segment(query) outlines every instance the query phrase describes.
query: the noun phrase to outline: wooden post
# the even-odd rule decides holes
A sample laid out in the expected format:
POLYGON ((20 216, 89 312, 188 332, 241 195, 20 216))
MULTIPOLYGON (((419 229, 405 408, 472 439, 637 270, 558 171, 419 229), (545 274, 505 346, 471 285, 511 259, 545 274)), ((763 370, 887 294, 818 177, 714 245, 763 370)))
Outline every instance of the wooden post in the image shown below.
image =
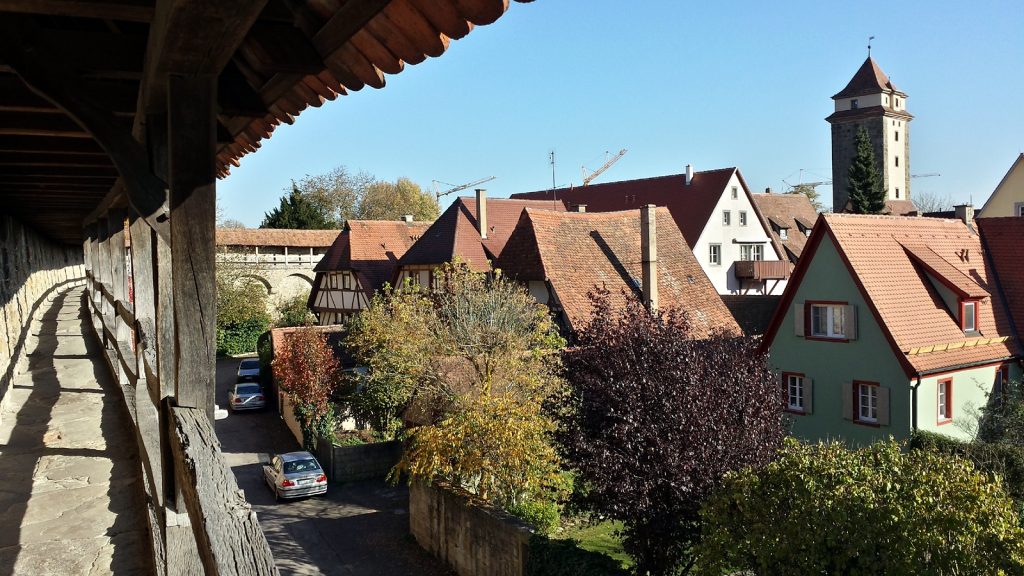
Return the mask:
POLYGON ((171 74, 168 80, 168 148, 169 160, 171 243, 177 347, 176 405, 202 409, 212 421, 215 389, 216 302, 215 279, 215 256, 216 118, 215 113, 216 91, 216 75, 208 74, 188 77, 171 74))

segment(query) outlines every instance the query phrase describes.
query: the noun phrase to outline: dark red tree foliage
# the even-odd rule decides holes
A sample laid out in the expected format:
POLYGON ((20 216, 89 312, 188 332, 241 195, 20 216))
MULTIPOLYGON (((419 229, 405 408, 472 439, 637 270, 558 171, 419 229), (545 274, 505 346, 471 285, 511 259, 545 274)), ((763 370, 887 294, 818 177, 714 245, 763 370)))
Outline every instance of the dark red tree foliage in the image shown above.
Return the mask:
POLYGON ((727 471, 764 464, 777 452, 786 433, 783 388, 752 338, 720 333, 701 340, 693 339, 685 315, 669 309, 653 315, 633 298, 624 310, 611 310, 606 292, 592 295, 596 310, 594 319, 564 356, 570 395, 561 407, 558 440, 562 454, 583 481, 583 506, 624 522, 624 547, 637 562, 637 574, 675 574, 688 572, 693 560, 688 550, 700 535, 698 508, 727 471))

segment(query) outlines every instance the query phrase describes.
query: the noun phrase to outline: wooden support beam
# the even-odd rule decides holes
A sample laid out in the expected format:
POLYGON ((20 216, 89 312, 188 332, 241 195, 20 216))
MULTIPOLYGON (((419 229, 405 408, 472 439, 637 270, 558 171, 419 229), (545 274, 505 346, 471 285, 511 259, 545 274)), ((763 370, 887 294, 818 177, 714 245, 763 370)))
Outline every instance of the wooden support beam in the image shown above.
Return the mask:
POLYGON ((116 179, 118 175, 117 170, 110 166, 67 167, 59 166, 44 168, 36 166, 12 165, 0 165, 0 178, 7 176, 21 176, 40 177, 49 176, 54 177, 63 176, 86 179, 93 178, 116 179))
POLYGON ((94 141, 90 139, 37 137, 5 136, 0 135, 0 152, 16 152, 24 154, 52 154, 56 153, 92 156, 106 156, 106 152, 94 141))
POLYGON ((9 166, 42 167, 102 167, 113 168, 111 161, 104 155, 83 155, 59 153, 44 153, 13 151, 0 151, 0 167, 9 166))
POLYGON ((149 171, 149 161, 144 148, 127 131, 117 124, 108 110, 85 95, 76 83, 77 76, 63 67, 60 52, 45 42, 30 20, 8 16, 0 21, 0 54, 18 73, 30 88, 62 109, 90 134, 109 155, 117 167, 125 184, 129 201, 137 213, 141 214, 159 232, 158 221, 164 217, 166 185, 149 171))
POLYGON ((318 51, 302 31, 290 24, 272 23, 257 23, 239 48, 238 53, 244 57, 261 73, 268 75, 282 73, 306 75, 318 73, 325 69, 325 65, 318 51))
POLYGON ((62 115, 46 114, 28 114, 21 112, 0 112, 0 136, 24 136, 70 138, 79 138, 84 139, 91 138, 90 133, 73 121, 62 115))
MULTIPOLYGON (((0 76, 0 111, 51 113, 63 114, 60 109, 28 88, 16 75, 0 76)), ((102 102, 116 115, 134 115, 137 102, 138 84, 133 82, 120 82, 88 80, 83 81, 83 87, 98 100, 102 102)))
POLYGON ((215 276, 216 126, 215 110, 216 90, 216 76, 212 75, 189 76, 170 75, 168 83, 168 147, 170 190, 170 219, 175 321, 177 336, 177 355, 176 400, 178 405, 203 409, 212 422, 215 387, 216 313, 215 276))
POLYGON ((328 22, 324 24, 313 38, 313 43, 320 55, 326 59, 331 56, 355 34, 360 30, 389 4, 391 0, 348 1, 339 8, 328 22))
POLYGON ((218 78, 218 102, 220 114, 235 117, 242 116, 248 118, 263 118, 268 112, 267 107, 262 100, 258 92, 252 88, 247 79, 233 62, 229 62, 218 78))
POLYGON ((139 22, 145 23, 151 21, 153 16, 153 5, 143 0, 0 0, 0 12, 7 12, 68 17, 90 18, 139 22))

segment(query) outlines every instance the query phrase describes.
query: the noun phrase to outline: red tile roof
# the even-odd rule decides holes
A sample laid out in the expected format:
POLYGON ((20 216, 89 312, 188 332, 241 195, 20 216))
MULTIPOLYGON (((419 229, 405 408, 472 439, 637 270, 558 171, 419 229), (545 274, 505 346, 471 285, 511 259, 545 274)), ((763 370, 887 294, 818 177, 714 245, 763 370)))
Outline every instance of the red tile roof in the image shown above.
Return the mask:
POLYGON ((808 237, 801 228, 813 227, 813 223, 817 218, 817 212, 806 195, 802 194, 751 194, 755 206, 759 213, 776 226, 768 225, 764 226, 771 231, 772 241, 780 255, 788 254, 792 263, 796 263, 806 243, 808 237), (784 226, 788 228, 787 239, 783 240, 777 230, 777 226, 784 226))
MULTIPOLYGON (((642 277, 640 210, 597 213, 561 213, 544 210, 526 209, 497 264, 506 272, 521 281, 544 280, 549 282, 572 330, 578 330, 588 324, 593 308, 587 295, 599 286, 608 289, 615 304, 623 304, 622 290, 639 295, 638 283, 642 277)), ((677 307, 687 312, 697 334, 706 335, 713 329, 723 329, 739 334, 739 327, 685 242, 667 208, 658 208, 656 212, 659 298, 662 309, 677 307)))
POLYGON ((392 279, 398 262, 412 244, 419 239, 432 223, 422 222, 353 220, 347 222, 345 229, 337 238, 314 270, 319 273, 331 271, 352 270, 357 274, 363 287, 370 295, 392 279))
POLYGON ((1021 257, 1021 248, 1024 244, 1024 219, 1017 217, 994 217, 976 219, 992 266, 1017 334, 1018 338, 1024 338, 1024 261, 1021 257))
POLYGON ((899 92, 886 75, 869 55, 844 89, 831 98, 835 99, 846 98, 863 95, 892 91, 899 92))
MULTIPOLYGON (((899 353, 909 374, 934 372, 966 364, 984 363, 1021 355, 1020 343, 1012 336, 1008 317, 978 237, 959 220, 846 214, 823 214, 811 238, 811 251, 825 236, 832 238, 890 343, 899 353), (926 276, 928 270, 905 249, 906 245, 913 245, 916 253, 926 247, 935 255, 927 257, 935 263, 942 260, 940 274, 961 274, 989 294, 978 306, 980 336, 965 335, 956 319, 926 276)), ((799 282, 791 282, 782 306, 787 308, 793 294, 799 287, 799 282)), ((802 278, 802 269, 812 262, 805 256, 798 267, 796 278, 802 278)), ((777 313, 767 339, 770 344, 780 318, 777 313)))
POLYGON ((309 230, 287 229, 257 229, 235 228, 217 228, 215 235, 216 246, 279 246, 312 248, 331 246, 341 230, 309 230))
POLYGON ((553 196, 570 208, 585 203, 587 212, 605 212, 637 209, 648 204, 667 207, 691 249, 697 242, 733 174, 737 173, 744 192, 749 194, 747 186, 737 168, 732 167, 694 173, 691 184, 687 187, 685 174, 679 174, 642 179, 596 184, 573 188, 513 194, 515 199, 551 200, 553 196))
POLYGON ((481 239, 477 221, 476 198, 459 198, 450 206, 406 253, 401 259, 399 266, 416 265, 437 265, 459 259, 473 270, 482 271, 490 270, 490 262, 500 255, 525 208, 565 211, 561 203, 497 198, 487 198, 488 239, 481 239))

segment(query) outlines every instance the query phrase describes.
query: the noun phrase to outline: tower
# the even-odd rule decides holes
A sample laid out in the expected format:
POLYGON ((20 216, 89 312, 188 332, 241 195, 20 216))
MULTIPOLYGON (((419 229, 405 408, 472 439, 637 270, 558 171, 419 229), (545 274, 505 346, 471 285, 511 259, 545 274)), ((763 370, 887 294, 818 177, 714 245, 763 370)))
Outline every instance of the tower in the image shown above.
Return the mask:
POLYGON ((833 96, 836 111, 825 119, 831 124, 832 144, 833 210, 837 212, 845 211, 849 198, 847 187, 848 171, 856 152, 855 137, 861 127, 865 128, 873 145, 876 163, 881 174, 887 200, 910 200, 909 145, 909 123, 914 117, 906 111, 907 95, 895 88, 886 75, 869 55, 845 88, 833 96))

